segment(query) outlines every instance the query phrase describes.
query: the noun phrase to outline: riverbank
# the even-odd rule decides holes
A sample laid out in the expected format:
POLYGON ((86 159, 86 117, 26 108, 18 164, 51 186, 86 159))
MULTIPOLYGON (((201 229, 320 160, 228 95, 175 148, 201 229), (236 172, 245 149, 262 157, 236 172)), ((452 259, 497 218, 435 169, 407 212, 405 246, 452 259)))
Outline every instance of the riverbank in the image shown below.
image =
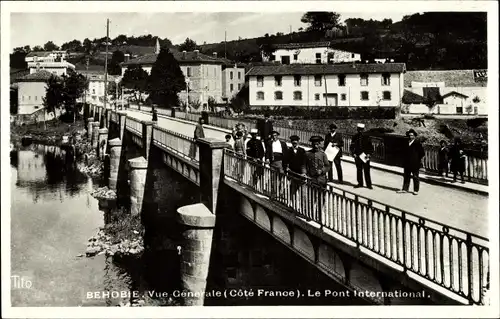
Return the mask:
POLYGON ((72 137, 77 135, 84 136, 86 132, 83 120, 79 120, 74 123, 65 123, 58 119, 54 119, 43 123, 31 124, 19 126, 11 125, 10 133, 11 141, 14 145, 16 145, 21 142, 22 138, 26 136, 30 136, 33 143, 48 145, 60 145, 64 136, 70 136, 72 137))

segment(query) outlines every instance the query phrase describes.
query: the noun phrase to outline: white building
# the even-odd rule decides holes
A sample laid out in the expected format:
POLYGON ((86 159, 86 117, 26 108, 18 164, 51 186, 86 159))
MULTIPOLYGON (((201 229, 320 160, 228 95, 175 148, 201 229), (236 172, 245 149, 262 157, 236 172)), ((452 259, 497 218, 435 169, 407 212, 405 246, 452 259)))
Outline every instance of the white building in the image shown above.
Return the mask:
MULTIPOLYGON (((240 64, 234 63, 228 60, 222 67, 222 100, 228 102, 242 89, 245 83, 245 66, 240 64)), ((216 57, 216 53, 214 53, 214 57, 216 57)))
MULTIPOLYGON (((105 77, 103 72, 93 71, 77 71, 86 77, 89 81, 89 85, 88 89, 84 94, 86 103, 98 105, 103 105, 103 101, 105 93, 105 77)), ((107 78, 108 84, 108 88, 117 78, 121 78, 118 76, 108 74, 107 78)), ((83 98, 79 99, 83 102, 83 98)))
POLYGON ((45 70, 40 71, 32 74, 29 74, 17 80, 18 94, 18 115, 30 115, 44 108, 43 103, 43 99, 46 94, 46 83, 53 74, 45 70))
POLYGON ((30 62, 52 62, 61 61, 66 59, 67 55, 66 51, 33 51, 29 53, 28 53, 25 58, 25 62, 29 63, 30 62))
POLYGON ((251 107, 276 106, 297 106, 301 107, 318 106, 351 106, 355 107, 364 106, 400 106, 403 91, 404 75, 406 68, 404 63, 389 63, 385 64, 346 64, 324 65, 304 65, 294 64, 290 65, 260 66, 253 67, 247 74, 249 78, 249 102, 251 107))
MULTIPOLYGON (((274 45, 274 51, 270 59, 283 63, 281 64, 328 64, 348 62, 361 61, 361 56, 359 53, 355 53, 342 50, 335 49, 330 46, 330 42, 313 42, 309 43, 300 43, 280 44, 274 45)), ((268 59, 263 56, 263 61, 268 59)))
POLYGON ((68 74, 68 69, 75 70, 75 66, 67 61, 51 62, 53 61, 37 61, 35 62, 28 62, 28 67, 31 74, 35 73, 41 70, 44 70, 56 75, 60 76, 68 74))
POLYGON ((412 114, 467 114, 488 115, 487 94, 487 76, 484 70, 441 70, 439 71, 408 71, 405 77, 405 92, 403 100, 405 112, 412 114), (435 105, 431 108, 426 104, 429 88, 436 92, 435 105))

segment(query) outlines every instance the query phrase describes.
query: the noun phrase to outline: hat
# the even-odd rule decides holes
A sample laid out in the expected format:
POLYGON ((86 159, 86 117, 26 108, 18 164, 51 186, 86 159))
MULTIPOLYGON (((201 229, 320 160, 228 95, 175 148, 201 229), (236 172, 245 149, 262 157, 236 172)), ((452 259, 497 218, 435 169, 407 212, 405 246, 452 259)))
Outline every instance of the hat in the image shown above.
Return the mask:
POLYGON ((337 129, 337 126, 334 124, 332 124, 328 127, 331 129, 337 129))
POLYGON ((411 129, 409 130, 405 133, 407 137, 408 136, 409 136, 410 133, 413 133, 416 137, 418 135, 414 129, 411 129))
POLYGON ((310 142, 319 142, 323 141, 323 138, 320 136, 313 136, 310 138, 310 142))
POLYGON ((365 128, 365 124, 361 123, 358 123, 357 126, 357 128, 365 128))
POLYGON ((290 140, 293 141, 299 141, 300 140, 299 136, 295 135, 291 135, 293 136, 290 136, 290 140))
POLYGON ((259 131, 255 128, 253 128, 250 130, 250 134, 257 134, 258 132, 259 131))
POLYGON ((274 130, 270 133, 272 134, 276 134, 275 133, 278 135, 280 135, 280 133, 278 131, 274 130))

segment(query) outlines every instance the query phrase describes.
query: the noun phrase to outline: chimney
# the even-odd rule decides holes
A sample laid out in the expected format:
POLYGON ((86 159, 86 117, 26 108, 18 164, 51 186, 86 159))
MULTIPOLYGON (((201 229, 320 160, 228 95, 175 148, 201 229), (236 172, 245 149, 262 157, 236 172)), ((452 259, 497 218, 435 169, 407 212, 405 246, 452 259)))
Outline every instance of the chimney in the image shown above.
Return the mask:
POLYGON ((188 53, 184 50, 183 52, 182 50, 182 58, 185 59, 186 59, 186 54, 188 53))
POLYGON ((194 53, 194 57, 197 58, 199 53, 199 50, 195 50, 193 51, 194 53))
POLYGON ((213 52, 213 57, 216 58, 217 58, 217 52, 213 52))

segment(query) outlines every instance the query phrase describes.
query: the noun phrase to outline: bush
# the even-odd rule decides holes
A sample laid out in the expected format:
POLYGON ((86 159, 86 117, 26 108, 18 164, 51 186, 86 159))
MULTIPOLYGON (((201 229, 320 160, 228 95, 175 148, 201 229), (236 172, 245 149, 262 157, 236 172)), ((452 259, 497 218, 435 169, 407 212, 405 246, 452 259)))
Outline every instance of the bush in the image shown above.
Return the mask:
POLYGON ((263 115, 267 113, 274 117, 297 117, 307 119, 346 119, 350 118, 355 119, 395 119, 396 115, 396 107, 361 107, 357 108, 341 107, 335 107, 324 110, 320 108, 309 109, 299 108, 292 106, 286 106, 278 109, 271 109, 268 107, 262 107, 264 108, 246 110, 244 114, 253 115, 263 115))
POLYGON ((486 123, 489 120, 486 118, 471 118, 473 119, 468 119, 466 122, 467 126, 474 129, 479 127, 486 123))
POLYGON ((424 114, 423 117, 423 119, 435 119, 435 116, 432 114, 424 114))

